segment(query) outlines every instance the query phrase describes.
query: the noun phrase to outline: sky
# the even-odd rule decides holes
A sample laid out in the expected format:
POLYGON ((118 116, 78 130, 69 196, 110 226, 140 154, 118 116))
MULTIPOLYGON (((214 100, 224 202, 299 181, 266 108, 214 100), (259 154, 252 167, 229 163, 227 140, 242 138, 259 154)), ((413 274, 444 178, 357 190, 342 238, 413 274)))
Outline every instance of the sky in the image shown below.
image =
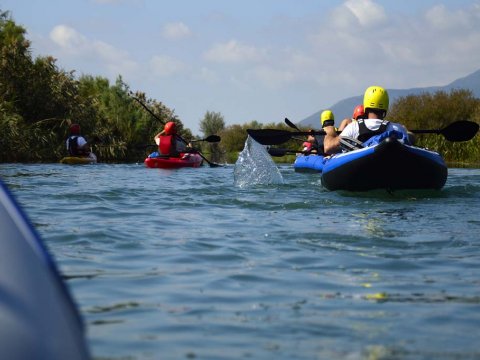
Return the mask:
POLYGON ((60 69, 74 71, 76 76, 90 75, 108 78, 113 85, 119 74, 132 91, 144 91, 147 97, 160 101, 172 110, 194 134, 200 135, 199 124, 208 110, 223 114, 226 125, 241 124, 255 120, 263 123, 282 122, 285 117, 297 122, 348 97, 361 95, 368 86, 377 85, 392 89, 403 89, 428 86, 442 86, 480 69, 480 0, 384 0, 64 0, 0 0, 0 11, 9 11, 15 22, 26 29, 33 56, 54 56, 60 69))

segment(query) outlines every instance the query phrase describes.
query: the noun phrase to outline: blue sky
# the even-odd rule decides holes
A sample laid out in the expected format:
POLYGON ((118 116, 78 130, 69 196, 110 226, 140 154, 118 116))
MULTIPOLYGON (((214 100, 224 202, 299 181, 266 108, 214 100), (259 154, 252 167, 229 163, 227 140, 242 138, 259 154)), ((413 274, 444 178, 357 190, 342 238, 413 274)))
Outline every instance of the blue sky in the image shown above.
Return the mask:
POLYGON ((379 85, 389 88, 406 88, 443 85, 480 69, 480 1, 444 0, 406 0, 398 1, 352 0, 335 1, 307 0, 53 0, 0 0, 0 10, 10 12, 14 20, 27 29, 27 36, 32 42, 33 55, 53 55, 63 70, 75 70, 77 75, 85 74, 106 77, 113 82, 119 74, 133 91, 140 90, 174 110, 178 116, 195 134, 199 134, 198 125, 206 111, 221 112, 228 126, 256 120, 262 122, 282 122, 285 116, 296 122, 347 97, 359 95, 370 85, 379 85))

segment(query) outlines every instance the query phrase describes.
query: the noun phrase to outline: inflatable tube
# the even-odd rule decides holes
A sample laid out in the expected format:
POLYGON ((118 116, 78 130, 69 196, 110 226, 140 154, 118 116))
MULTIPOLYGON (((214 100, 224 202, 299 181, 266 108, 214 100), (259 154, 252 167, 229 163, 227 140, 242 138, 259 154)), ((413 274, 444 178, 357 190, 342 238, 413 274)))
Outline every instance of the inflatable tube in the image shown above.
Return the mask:
POLYGON ((315 173, 322 172, 325 160, 323 156, 317 155, 311 154, 313 155, 307 155, 305 156, 301 155, 297 157, 294 163, 294 170, 297 172, 304 172, 315 173))
POLYGON ((144 162, 148 168, 153 168, 174 169, 186 167, 191 167, 196 168, 201 166, 203 162, 202 158, 199 154, 193 153, 182 153, 180 157, 174 157, 164 156, 158 155, 158 152, 154 152, 147 157, 144 162))
POLYGON ((64 164, 75 165, 93 164, 97 163, 97 158, 95 154, 91 152, 89 156, 82 157, 70 156, 65 157, 60 160, 60 163, 64 164))
POLYGON ((406 145, 393 138, 388 138, 376 145, 353 151, 334 155, 329 159, 325 161, 321 178, 323 186, 329 190, 365 191, 379 189, 393 190, 412 189, 441 189, 446 181, 448 171, 443 159, 438 153, 413 146, 406 145))
POLYGON ((52 257, 48 253, 40 238, 2 181, 0 180, 0 335, 0 355, 5 359, 89 359, 89 353, 85 340, 82 320, 66 286, 60 276, 52 257))

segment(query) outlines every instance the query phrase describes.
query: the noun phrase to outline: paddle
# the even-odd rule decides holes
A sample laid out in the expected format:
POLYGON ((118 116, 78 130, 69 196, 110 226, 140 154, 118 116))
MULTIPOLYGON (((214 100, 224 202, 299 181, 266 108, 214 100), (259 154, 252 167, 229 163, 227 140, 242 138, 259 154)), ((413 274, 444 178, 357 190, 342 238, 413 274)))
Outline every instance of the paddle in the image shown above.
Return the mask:
POLYGON ((254 140, 263 145, 276 145, 284 143, 291 139, 296 135, 305 135, 303 136, 312 135, 324 135, 325 131, 321 130, 317 131, 303 132, 302 131, 292 132, 287 130, 275 129, 247 129, 248 136, 249 134, 254 140))
POLYGON ((282 157, 288 154, 296 154, 300 153, 305 154, 311 154, 308 152, 306 152, 294 150, 279 148, 269 148, 268 151, 269 154, 274 157, 282 157))
POLYGON ((301 131, 301 129, 299 128, 287 118, 285 118, 285 122, 288 126, 297 130, 297 131, 301 131))
MULTIPOLYGON (((159 118, 156 114, 151 111, 151 109, 146 106, 141 100, 134 96, 132 92, 130 90, 129 94, 132 98, 138 102, 145 110, 164 125, 165 125, 164 121, 159 118)), ((208 160, 201 152, 197 151, 196 151, 200 157, 208 163, 210 167, 221 167, 222 165, 214 163, 208 160)), ((178 138, 182 140, 185 144, 189 143, 179 135, 177 134, 178 138)), ((203 140, 205 140, 209 138, 208 136, 207 138, 203 140)), ((214 136, 216 135, 212 135, 210 136, 214 136)), ((215 141, 214 141, 212 142, 217 142, 215 141)))
POLYGON ((204 141, 212 143, 218 142, 222 141, 221 140, 220 136, 216 135, 211 135, 206 138, 202 139, 196 139, 189 141, 192 142, 199 142, 204 141))
MULTIPOLYGON (((299 128, 287 118, 285 118, 285 123, 289 126, 299 131, 303 131, 299 128)), ((293 140, 304 141, 306 140, 302 138, 292 137, 293 140)))
MULTIPOLYGON (((448 141, 457 142, 470 140, 475 136, 479 129, 479 125, 474 122, 461 120, 453 123, 442 129, 418 130, 409 130, 413 133, 431 133, 443 135, 448 141)), ((307 135, 311 134, 316 135, 323 135, 325 134, 324 130, 320 130, 311 132, 291 132, 286 130, 274 129, 247 129, 247 133, 255 140, 261 144, 266 145, 276 145, 281 144, 289 140, 294 136, 299 135, 307 135)))
POLYGON ((462 120, 460 121, 454 122, 442 129, 420 130, 409 130, 413 133, 425 134, 429 133, 440 134, 444 136, 446 140, 453 142, 458 142, 471 140, 477 133, 479 129, 479 124, 471 121, 462 120))
MULTIPOLYGON (((199 142, 203 141, 213 143, 221 141, 221 140, 220 136, 216 135, 211 135, 206 138, 202 139, 195 139, 190 141, 191 143, 194 142, 199 142)), ((152 147, 156 147, 159 145, 153 144, 138 144, 134 147, 138 149, 152 147)))

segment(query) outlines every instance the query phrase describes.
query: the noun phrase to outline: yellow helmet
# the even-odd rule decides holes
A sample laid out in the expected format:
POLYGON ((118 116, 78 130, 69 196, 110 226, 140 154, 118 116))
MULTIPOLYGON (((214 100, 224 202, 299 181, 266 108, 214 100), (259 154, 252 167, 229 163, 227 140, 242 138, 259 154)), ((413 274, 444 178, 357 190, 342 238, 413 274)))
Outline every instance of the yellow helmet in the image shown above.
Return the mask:
POLYGON ((389 104, 389 97, 387 92, 384 88, 377 86, 371 86, 366 89, 364 96, 364 109, 379 109, 387 112, 389 104))
POLYGON ((324 110, 321 114, 320 118, 322 127, 327 126, 333 126, 334 124, 334 115, 332 111, 330 110, 324 110), (326 124, 324 124, 328 121, 330 121, 326 124))

